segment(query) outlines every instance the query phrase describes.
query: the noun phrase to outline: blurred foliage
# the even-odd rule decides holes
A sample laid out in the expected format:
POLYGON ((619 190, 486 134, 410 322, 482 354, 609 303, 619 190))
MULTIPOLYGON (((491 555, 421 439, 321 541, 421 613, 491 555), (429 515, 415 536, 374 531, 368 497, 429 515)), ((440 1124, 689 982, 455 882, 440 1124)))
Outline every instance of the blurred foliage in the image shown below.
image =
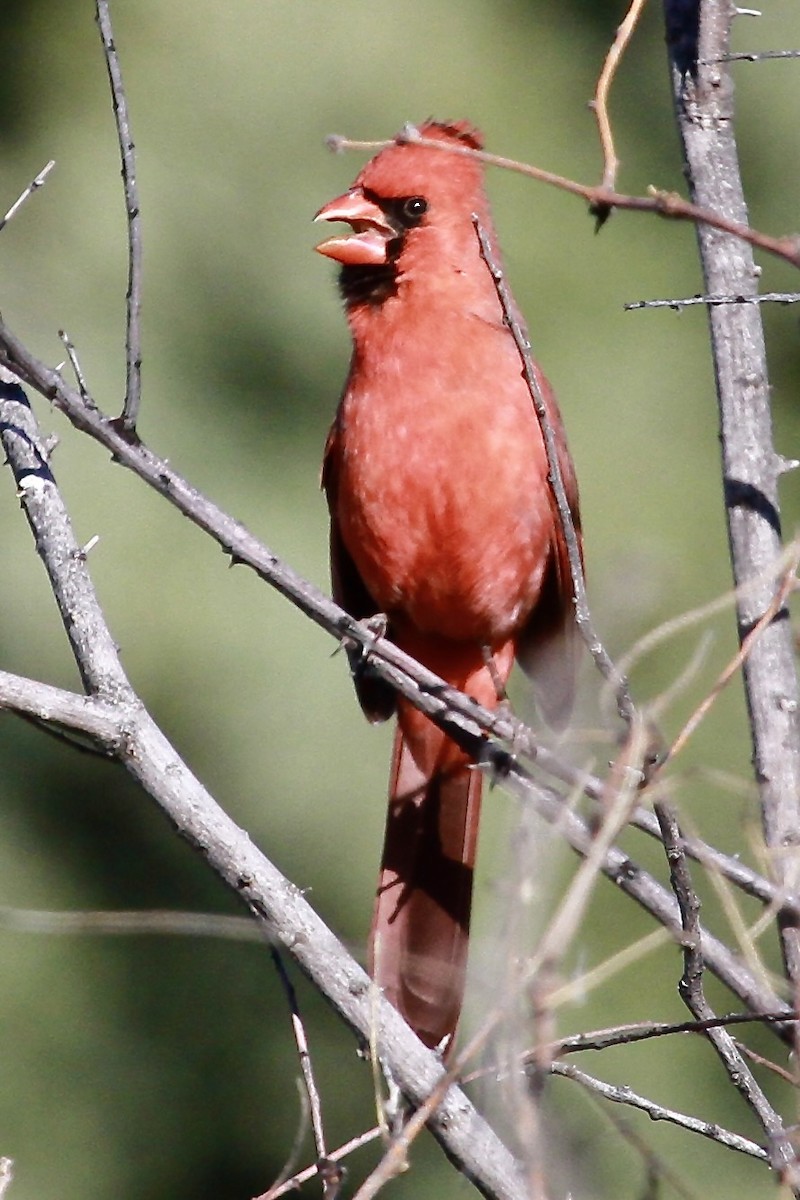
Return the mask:
MULTIPOLYGON (((587 99, 623 5, 573 0, 294 3, 130 0, 113 11, 137 145, 146 252, 142 437, 308 577, 326 583, 326 519, 317 481, 321 449, 347 365, 348 342, 328 264, 314 257, 313 211, 350 182, 360 160, 326 155, 323 135, 387 136, 408 119, 467 116, 483 127, 491 148, 588 181, 599 177, 600 159, 587 99)), ((17 1161, 13 1200, 152 1195, 239 1200, 264 1189, 282 1165, 298 1120, 297 1072, 285 1003, 260 946, 199 940, 2 935, 0 1150, 17 1161)), ((62 438, 53 463, 81 541, 100 535, 89 564, 134 685, 194 770, 358 953, 363 948, 382 831, 389 734, 362 723, 341 658, 316 628, 242 569, 230 571, 212 544, 38 400, 41 423, 62 438)), ((597 237, 580 203, 517 177, 496 172, 488 180, 511 278, 565 412, 581 482, 591 589, 597 620, 615 654, 663 619, 707 601, 729 587, 712 382, 702 311, 623 313, 624 301, 700 291, 691 229, 620 212, 597 237)), ((67 327, 98 403, 115 412, 122 397, 126 242, 118 157, 104 67, 89 0, 4 0, 4 69, 0 78, 0 209, 7 206, 50 156, 59 162, 47 185, 2 234, 0 306, 8 323, 47 361, 64 357, 56 330, 67 327)), ((2 904, 43 910, 167 907, 236 912, 232 899, 121 772, 0 715, 2 904)), ((786 186, 786 165, 799 157, 800 67, 782 63, 736 66, 742 159, 754 224, 776 233, 797 228, 796 192, 786 186)), ((611 97, 623 190, 682 186, 658 5, 649 6, 611 97)), ((675 767, 675 793, 692 822, 727 849, 748 853, 754 825, 743 702, 735 684, 675 767)), ((4 535, 0 549, 0 660, 5 668, 71 687, 78 681, 8 475, 0 495, 4 535)), ((646 1169, 634 1149, 622 1149, 606 1114, 563 1080, 551 1084, 554 1153, 575 1196, 629 1198, 642 1194, 646 1169)), ((607 1054, 594 1068, 676 1107, 755 1133, 707 1050, 674 1042, 607 1054)), ((370 1080, 350 1038, 309 988, 301 987, 333 1147, 374 1120, 370 1080)), ((677 951, 668 946, 564 1008, 563 1031, 651 1017, 680 1019, 677 951)), ((495 994, 502 964, 492 957, 508 915, 507 866, 518 814, 499 790, 489 795, 477 906, 472 1012, 495 994)), ((767 1173, 711 1145, 627 1114, 625 1119, 707 1197, 773 1194, 767 1173)), ((566 966, 578 975, 652 926, 601 880, 590 918, 566 966)), ((797 455, 797 315, 787 308, 768 313, 779 450, 797 455)), ((649 700, 689 663, 700 635, 695 629, 654 652, 634 670, 636 695, 649 700)), ((665 715, 673 734, 734 649, 730 614, 713 622, 714 641, 704 666, 665 715)), ((433 1146, 421 1141, 394 1196, 463 1193, 433 1146)), ((737 23, 739 47, 797 45, 797 6, 773 0, 761 20, 737 23)), ((541 828, 533 868, 541 903, 573 864, 541 828)), ((764 259, 765 289, 797 286, 789 270, 764 259)), ((790 475, 784 489, 787 531, 797 523, 797 483, 790 475)), ((629 851, 664 875, 657 850, 629 837, 629 851)), ((596 724, 595 686, 587 672, 586 723, 596 724)), ((507 1123, 496 1088, 478 1098, 507 1123)), ((710 893, 707 916, 728 932, 710 893)), ((354 1160, 355 1180, 376 1153, 354 1160)))

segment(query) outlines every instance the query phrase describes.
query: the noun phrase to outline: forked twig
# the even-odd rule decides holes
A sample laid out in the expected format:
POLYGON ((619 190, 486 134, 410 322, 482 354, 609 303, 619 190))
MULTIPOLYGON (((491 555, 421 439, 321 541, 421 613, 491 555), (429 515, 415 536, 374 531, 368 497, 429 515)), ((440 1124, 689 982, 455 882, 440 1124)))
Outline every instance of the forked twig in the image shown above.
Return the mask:
MULTIPOLYGON (((266 1192, 258 1196, 254 1200, 275 1200, 291 1191, 295 1191, 304 1183, 314 1178, 319 1172, 318 1164, 314 1164, 275 1185, 266 1192)), ((335 1150, 330 1152, 328 1158, 330 1162, 339 1163, 351 1154, 370 1142, 379 1138, 381 1134, 380 1127, 376 1126, 355 1137, 335 1150)))
MULTIPOLYGON (((326 1146, 320 1096, 316 1084, 305 1027, 300 1012, 296 991, 279 953, 274 946, 270 946, 270 954, 289 1003, 293 1032, 297 1048, 317 1157, 317 1170, 323 1182, 323 1200, 336 1200, 344 1175, 343 1169, 329 1156, 326 1146)), ((268 1195, 274 1194, 272 1188, 268 1195)))
POLYGON ((128 234, 128 271, 126 337, 126 390, 121 422, 124 429, 130 433, 135 430, 141 400, 141 322, 142 246, 140 208, 136 170, 135 146, 132 135, 126 95, 111 22, 108 0, 96 0, 96 19, 100 32, 112 95, 121 159, 128 234))
POLYGON ((596 118, 604 162, 602 182, 603 187, 610 190, 614 188, 619 161, 616 156, 610 121, 608 114, 608 97, 611 85, 623 55, 632 37, 645 4, 647 0, 632 0, 628 12, 616 32, 615 38, 605 58, 597 84, 594 98, 591 105, 596 118))
MULTIPOLYGON (((702 935, 699 918, 700 902, 693 885, 675 812, 664 800, 658 800, 654 806, 661 829, 670 872, 670 879, 680 911, 684 935, 684 968, 678 990, 685 1004, 698 1020, 709 1022, 715 1015, 704 993, 703 978, 705 967, 702 935)), ((796 1198, 800 1195, 800 1177, 797 1158, 790 1138, 779 1115, 772 1106, 750 1070, 734 1040, 725 1028, 708 1025, 706 1032, 731 1081, 755 1115, 769 1139, 769 1161, 796 1198)))
POLYGON ((622 193, 600 186, 588 185, 517 160, 449 142, 422 137, 414 125, 407 124, 401 133, 392 139, 367 141, 355 140, 336 134, 329 135, 325 142, 334 153, 350 149, 373 151, 395 144, 409 142, 440 152, 476 158, 487 165, 516 172, 579 197, 587 202, 590 212, 616 209, 657 215, 663 218, 711 227, 727 233, 780 258, 794 266, 800 266, 800 239, 792 235, 777 237, 760 232, 741 222, 686 200, 677 193, 650 187, 648 196, 636 196, 622 193))

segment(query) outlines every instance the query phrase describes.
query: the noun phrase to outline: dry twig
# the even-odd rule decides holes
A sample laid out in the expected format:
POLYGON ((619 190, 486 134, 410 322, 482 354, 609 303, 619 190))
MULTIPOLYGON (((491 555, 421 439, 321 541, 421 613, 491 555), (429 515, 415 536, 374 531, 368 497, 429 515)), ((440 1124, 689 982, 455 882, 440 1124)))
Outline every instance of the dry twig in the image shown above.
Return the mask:
MULTIPOLYGON (((644 7, 646 0, 631 0, 629 9, 622 23, 617 29, 614 41, 609 49, 598 80, 592 106, 596 118, 604 161, 602 187, 610 191, 614 188, 619 162, 616 156, 610 120, 608 114, 608 97, 611 85, 625 51, 632 37, 644 7)), ((607 215, 610 210, 597 210, 603 220, 602 211, 607 215)))
MULTIPOLYGON (((671 882, 679 905, 684 933, 684 969, 679 985, 679 992, 687 1007, 698 1020, 709 1023, 715 1016, 705 996, 703 985, 704 963, 703 940, 699 920, 700 902, 693 887, 675 813, 664 801, 658 801, 655 806, 669 865, 671 882)), ((734 1040, 724 1027, 707 1023, 706 1033, 731 1081, 755 1115, 769 1139, 769 1161, 785 1183, 789 1184, 793 1196, 800 1197, 800 1177, 797 1159, 791 1140, 778 1114, 772 1106, 747 1065, 734 1040)))
POLYGON ((50 172, 55 167, 55 160, 50 160, 25 189, 11 206, 0 220, 0 233, 5 228, 32 194, 44 185, 50 172))
POLYGON ((123 430, 130 434, 135 430, 141 397, 141 307, 142 267, 142 241, 140 207, 136 169, 135 147, 132 135, 126 95, 109 12, 108 0, 96 0, 96 19, 100 32, 111 90, 121 159, 128 234, 128 268, 126 344, 126 390, 121 422, 123 430))

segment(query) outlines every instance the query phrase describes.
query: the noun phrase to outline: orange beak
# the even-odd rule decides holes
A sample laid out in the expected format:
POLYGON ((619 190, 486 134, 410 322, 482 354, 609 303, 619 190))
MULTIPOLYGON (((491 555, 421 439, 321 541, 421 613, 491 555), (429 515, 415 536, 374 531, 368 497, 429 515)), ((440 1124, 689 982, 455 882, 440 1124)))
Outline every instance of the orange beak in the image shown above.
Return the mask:
POLYGON ((354 188, 320 208, 313 220, 317 221, 341 221, 350 225, 354 233, 343 237, 333 237, 319 244, 315 249, 320 253, 345 265, 385 265, 388 260, 387 244, 398 236, 398 232, 377 204, 367 199, 361 188, 354 188))

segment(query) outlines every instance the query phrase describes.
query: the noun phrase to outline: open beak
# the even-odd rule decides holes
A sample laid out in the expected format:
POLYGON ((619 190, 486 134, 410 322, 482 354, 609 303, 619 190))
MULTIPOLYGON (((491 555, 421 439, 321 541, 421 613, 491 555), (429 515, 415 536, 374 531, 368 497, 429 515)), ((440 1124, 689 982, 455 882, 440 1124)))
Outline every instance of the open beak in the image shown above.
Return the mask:
POLYGON ((353 233, 343 237, 333 237, 319 244, 316 251, 345 265, 382 265, 388 262, 388 243, 398 236, 398 232, 375 202, 367 199, 361 188, 354 188, 320 208, 314 221, 341 221, 350 225, 353 233))

